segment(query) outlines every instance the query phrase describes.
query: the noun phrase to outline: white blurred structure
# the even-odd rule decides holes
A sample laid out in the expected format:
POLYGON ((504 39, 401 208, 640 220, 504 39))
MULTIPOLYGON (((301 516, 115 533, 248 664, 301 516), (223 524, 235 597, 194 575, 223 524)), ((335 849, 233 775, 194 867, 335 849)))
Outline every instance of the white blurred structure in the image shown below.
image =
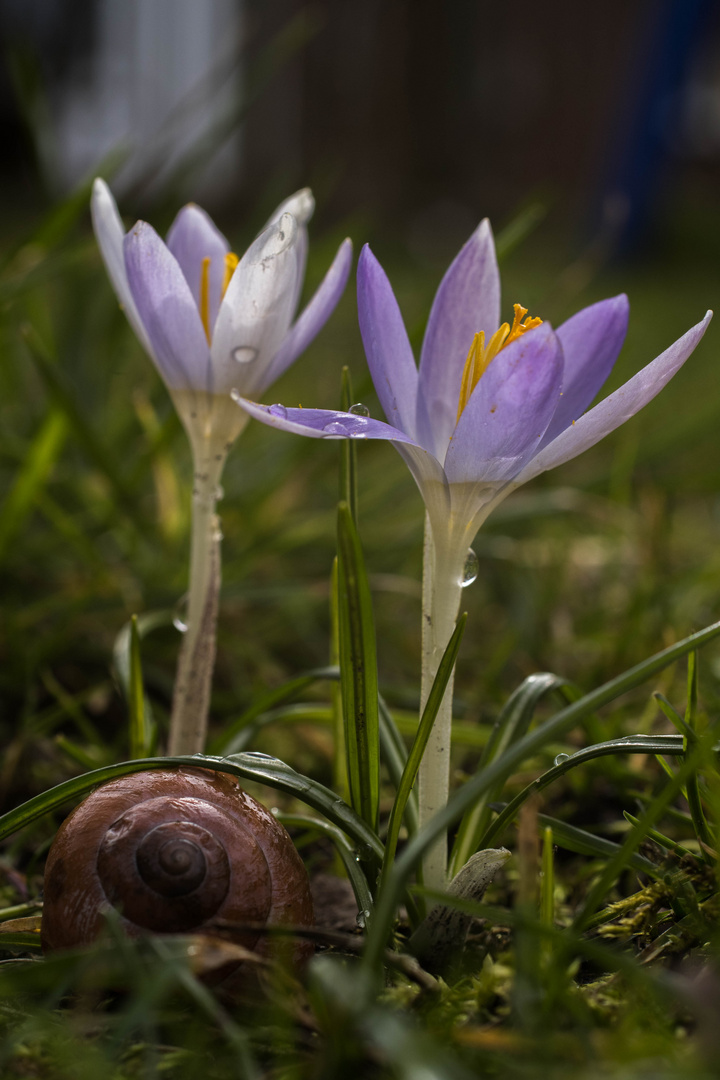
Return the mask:
POLYGON ((56 87, 52 109, 54 120, 47 165, 57 186, 67 189, 94 172, 111 153, 122 147, 128 155, 112 183, 116 193, 142 178, 154 185, 187 158, 193 164, 187 178, 187 190, 198 196, 219 196, 236 185, 240 158, 240 137, 237 124, 232 122, 240 102, 242 72, 240 62, 242 0, 96 0, 94 46, 85 63, 56 87), (193 151, 201 151, 206 139, 214 152, 197 160, 193 151), (212 136, 217 129, 227 133, 220 145, 212 136))

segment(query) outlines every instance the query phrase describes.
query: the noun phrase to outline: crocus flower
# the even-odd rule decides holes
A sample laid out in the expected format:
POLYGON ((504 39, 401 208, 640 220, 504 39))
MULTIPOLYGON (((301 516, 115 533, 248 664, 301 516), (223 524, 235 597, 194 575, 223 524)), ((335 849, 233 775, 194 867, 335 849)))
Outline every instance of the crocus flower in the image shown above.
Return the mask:
POLYGON ((236 387, 249 394, 260 394, 296 359, 326 322, 345 287, 352 259, 351 241, 344 241, 318 290, 298 318, 293 322, 303 282, 308 245, 306 225, 315 207, 311 191, 303 189, 281 204, 241 259, 231 251, 229 243, 201 208, 188 204, 178 213, 164 243, 149 223, 138 222, 126 235, 108 185, 98 178, 94 184, 91 209, 96 236, 115 292, 136 334, 164 380, 189 437, 193 453, 194 471, 191 559, 185 636, 178 666, 170 729, 169 751, 172 755, 203 751, 215 650, 215 630, 220 578, 220 531, 215 509, 226 454, 248 418, 231 403, 230 390, 236 387))
POLYGON ((301 190, 281 204, 240 260, 204 210, 192 203, 180 210, 164 242, 149 224, 139 221, 126 235, 114 200, 105 182, 97 178, 93 187, 92 214, 96 236, 115 292, 135 332, 165 382, 194 447, 209 443, 226 450, 244 425, 242 414, 229 404, 228 394, 233 387, 250 395, 259 395, 305 350, 331 314, 345 287, 353 255, 350 240, 344 241, 318 290, 297 320, 293 320, 303 283, 308 243, 306 227, 315 207, 310 189, 301 190))
MULTIPOLYGON (((630 418, 656 395, 689 357, 707 328, 711 313, 616 391, 589 409, 615 363, 627 330, 629 304, 624 294, 586 307, 555 330, 516 304, 513 324, 500 324, 500 281, 490 225, 483 221, 456 257, 439 286, 430 314, 418 370, 395 296, 382 268, 366 245, 358 263, 358 302, 360 329, 375 388, 390 424, 356 413, 259 405, 237 394, 236 401, 253 416, 274 427, 318 438, 362 438, 391 440, 409 466, 425 502, 428 523, 423 591, 423 703, 427 696, 457 616, 468 548, 488 514, 513 490, 543 472, 573 458, 630 418)), ((421 767, 419 781, 421 824, 447 802, 452 689, 449 685, 421 767)), ((425 883, 443 884, 446 851, 439 844, 424 866, 425 883)))

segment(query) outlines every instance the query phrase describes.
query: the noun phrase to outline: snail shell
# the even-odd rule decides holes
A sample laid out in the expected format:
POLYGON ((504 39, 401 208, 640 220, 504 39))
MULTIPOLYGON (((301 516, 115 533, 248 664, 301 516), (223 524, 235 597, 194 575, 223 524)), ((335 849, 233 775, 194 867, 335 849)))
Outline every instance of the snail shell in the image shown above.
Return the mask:
MULTIPOLYGON (((121 924, 131 937, 146 932, 174 933, 200 931, 211 922, 313 925, 313 910, 306 870, 289 836, 272 814, 240 788, 229 775, 200 769, 156 770, 132 774, 97 788, 63 823, 51 847, 46 864, 41 941, 45 951, 81 946, 93 940, 103 928, 103 910, 110 904, 119 911, 121 924)), ((262 947, 259 932, 243 932, 236 939, 247 948, 262 947)), ((303 941, 294 948, 297 961, 313 948, 303 941)))

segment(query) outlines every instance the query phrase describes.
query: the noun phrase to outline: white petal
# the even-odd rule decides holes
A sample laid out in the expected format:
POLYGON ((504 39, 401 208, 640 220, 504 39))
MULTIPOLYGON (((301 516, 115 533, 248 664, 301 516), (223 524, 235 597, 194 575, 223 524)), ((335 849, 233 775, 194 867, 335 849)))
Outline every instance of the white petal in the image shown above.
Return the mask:
POLYGON ((278 222, 268 227, 254 242, 243 257, 232 278, 220 308, 214 331, 211 350, 214 392, 226 392, 235 387, 246 396, 252 395, 263 382, 263 373, 272 360, 287 332, 293 315, 298 271, 296 246, 298 242, 299 230, 295 217, 285 213, 278 222))

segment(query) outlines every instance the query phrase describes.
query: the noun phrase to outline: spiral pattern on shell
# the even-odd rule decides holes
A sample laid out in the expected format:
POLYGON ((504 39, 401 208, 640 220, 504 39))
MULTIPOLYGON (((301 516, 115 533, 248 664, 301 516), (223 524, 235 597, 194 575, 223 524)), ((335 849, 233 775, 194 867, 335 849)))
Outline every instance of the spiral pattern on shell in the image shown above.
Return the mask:
MULTIPOLYGON (((146 931, 164 933, 199 931, 216 920, 231 924, 274 924, 312 925, 313 913, 307 874, 290 837, 273 816, 238 786, 230 775, 199 769, 146 771, 127 776, 98 788, 63 823, 50 850, 45 871, 45 896, 42 924, 42 942, 44 951, 83 945, 95 939, 103 926, 103 911, 109 904, 118 910, 125 932, 134 936, 146 931)), ((259 932, 244 932, 236 938, 249 949, 258 944, 259 932)), ((302 945, 296 951, 298 959, 308 948, 302 945)))

